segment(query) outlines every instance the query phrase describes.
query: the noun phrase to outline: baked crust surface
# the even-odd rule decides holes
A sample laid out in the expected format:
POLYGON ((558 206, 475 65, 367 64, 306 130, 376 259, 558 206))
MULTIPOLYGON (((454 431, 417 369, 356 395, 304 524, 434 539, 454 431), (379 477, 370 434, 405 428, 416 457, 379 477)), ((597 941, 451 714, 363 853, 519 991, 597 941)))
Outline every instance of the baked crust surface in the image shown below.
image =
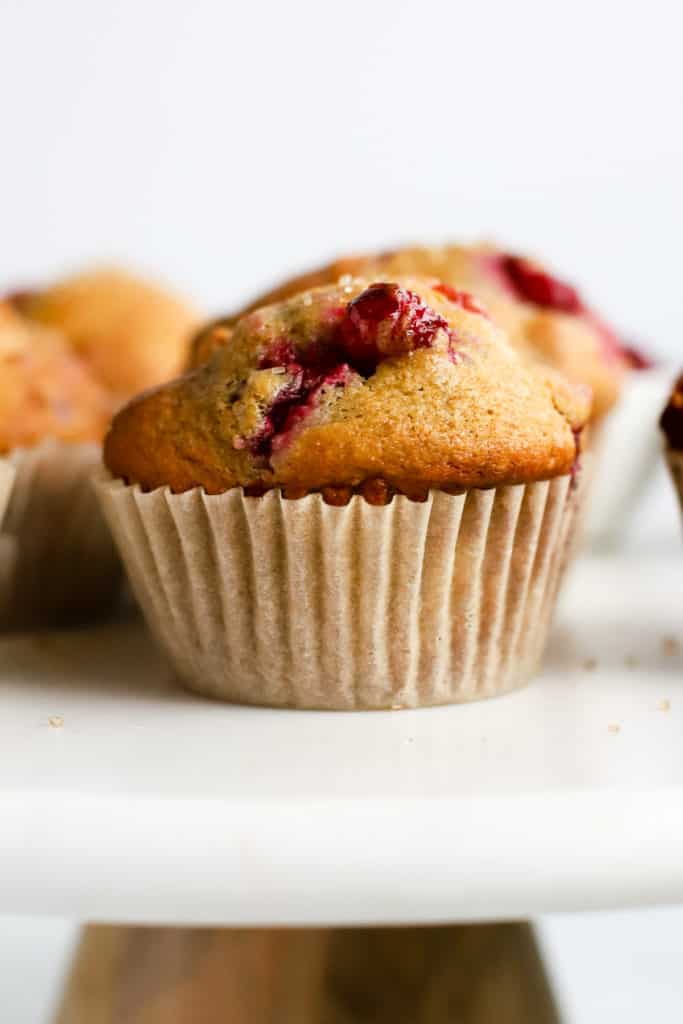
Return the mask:
POLYGON ((22 317, 9 302, 0 302, 0 452, 7 452, 14 448, 32 446, 48 436, 67 441, 100 441, 109 423, 112 411, 111 397, 101 386, 85 363, 72 350, 66 339, 57 331, 34 324, 22 317))
MULTIPOLYGON (((588 308, 573 287, 561 281, 539 263, 504 253, 496 247, 486 244, 467 246, 453 244, 436 247, 411 246, 385 252, 348 256, 289 280, 256 299, 247 310, 278 301, 304 290, 337 281, 346 275, 386 280, 405 275, 426 276, 472 292, 485 303, 494 321, 506 330, 510 341, 527 359, 540 362, 558 370, 571 381, 588 385, 593 393, 593 418, 600 418, 617 402, 628 362, 613 331, 588 308)), ((195 339, 195 363, 204 358, 209 350, 208 337, 204 334, 195 339)))
POLYGON ((86 272, 63 280, 42 291, 28 292, 18 300, 21 311, 36 322, 60 329, 106 388, 122 398, 127 398, 139 391, 170 379, 182 370, 197 317, 190 307, 161 287, 121 270, 105 269, 86 272))
POLYGON ((205 332, 207 361, 173 382, 137 397, 117 414, 105 444, 105 462, 112 473, 149 490, 166 484, 176 493, 198 486, 216 494, 235 486, 257 489, 281 487, 293 494, 330 487, 355 487, 377 479, 408 494, 414 488, 471 488, 544 479, 570 472, 576 460, 576 437, 588 418, 591 402, 586 389, 572 386, 551 370, 527 364, 475 299, 420 277, 403 277, 386 281, 355 278, 300 293, 205 332))

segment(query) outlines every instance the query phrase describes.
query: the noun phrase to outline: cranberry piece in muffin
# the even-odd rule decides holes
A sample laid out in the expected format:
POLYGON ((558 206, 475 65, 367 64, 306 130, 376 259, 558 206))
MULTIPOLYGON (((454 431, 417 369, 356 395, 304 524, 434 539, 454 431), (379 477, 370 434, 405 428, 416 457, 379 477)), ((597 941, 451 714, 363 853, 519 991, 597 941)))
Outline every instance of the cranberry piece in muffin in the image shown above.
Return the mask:
POLYGON ((433 286, 434 290, 445 296, 452 302, 466 310, 488 317, 488 313, 486 309, 474 296, 467 292, 460 290, 449 284, 443 282, 439 282, 433 286))
POLYGON ((542 307, 566 313, 577 314, 584 312, 585 308, 575 288, 552 275, 538 265, 527 259, 511 255, 502 255, 494 258, 500 271, 511 288, 520 299, 542 307))
POLYGON ((340 364, 321 377, 317 377, 309 389, 304 389, 300 398, 288 408, 287 414, 272 440, 271 450, 275 452, 283 450, 293 437, 294 433, 315 410, 318 406, 327 389, 346 386, 354 376, 354 371, 346 364, 340 364))
POLYGON ((272 451, 282 449, 293 430, 303 422, 317 407, 326 388, 340 387, 348 383, 353 372, 347 364, 341 364, 324 373, 317 373, 292 362, 285 367, 282 383, 275 392, 270 402, 264 405, 263 423, 255 433, 247 437, 237 436, 233 442, 236 449, 247 448, 253 455, 269 457, 272 451))
POLYGON ((339 327, 341 345, 353 363, 359 366, 374 367, 384 357, 401 355, 419 348, 432 347, 438 331, 449 331, 447 320, 424 303, 418 295, 395 284, 374 283, 349 304, 339 327))

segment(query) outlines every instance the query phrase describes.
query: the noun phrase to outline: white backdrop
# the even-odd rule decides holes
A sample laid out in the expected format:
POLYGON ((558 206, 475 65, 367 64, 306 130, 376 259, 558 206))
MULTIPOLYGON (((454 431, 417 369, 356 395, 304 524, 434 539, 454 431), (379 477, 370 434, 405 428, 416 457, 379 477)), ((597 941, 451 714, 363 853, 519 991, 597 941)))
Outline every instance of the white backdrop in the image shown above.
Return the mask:
POLYGON ((420 238, 497 236, 509 244, 546 255, 630 333, 674 354, 683 315, 679 244, 683 229, 682 41, 683 6, 675 0, 577 0, 562 4, 542 0, 419 3, 409 0, 292 0, 288 3, 146 0, 1 0, 0 283, 19 283, 97 258, 116 257, 164 274, 210 309, 225 308, 273 278, 339 250, 420 238))

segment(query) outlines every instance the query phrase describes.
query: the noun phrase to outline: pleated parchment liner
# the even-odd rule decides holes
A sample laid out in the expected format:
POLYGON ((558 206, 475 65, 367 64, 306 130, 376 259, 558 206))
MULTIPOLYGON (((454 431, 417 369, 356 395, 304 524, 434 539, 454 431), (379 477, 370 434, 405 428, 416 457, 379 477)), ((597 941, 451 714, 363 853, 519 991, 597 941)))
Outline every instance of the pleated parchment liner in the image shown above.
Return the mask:
POLYGON ((16 474, 5 517, 0 527, 0 629, 68 624, 93 618, 107 610, 118 597, 121 586, 121 567, 117 552, 93 491, 91 479, 95 469, 101 465, 101 446, 91 443, 70 444, 49 439, 34 447, 14 450, 7 457, 16 474))
POLYGON ((328 507, 317 494, 286 501, 275 489, 258 498, 245 497, 240 488, 212 497, 197 489, 174 496, 166 487, 149 493, 101 475, 95 485, 147 621, 185 686, 207 695, 239 703, 321 709, 363 709, 433 705, 493 696, 521 686, 531 676, 542 652, 581 491, 565 476, 549 482, 472 491, 457 497, 433 490, 424 504, 396 495, 388 506, 372 507, 357 495, 344 507, 328 507))
POLYGON ((681 511, 683 514, 683 452, 666 449, 665 454, 671 475, 681 506, 681 511))
POLYGON ((607 425, 610 414, 609 412, 598 420, 590 424, 582 430, 580 446, 581 482, 584 495, 581 512, 581 520, 578 525, 576 533, 577 545, 580 549, 585 538, 586 522, 590 507, 590 496, 601 471, 607 435, 607 425))

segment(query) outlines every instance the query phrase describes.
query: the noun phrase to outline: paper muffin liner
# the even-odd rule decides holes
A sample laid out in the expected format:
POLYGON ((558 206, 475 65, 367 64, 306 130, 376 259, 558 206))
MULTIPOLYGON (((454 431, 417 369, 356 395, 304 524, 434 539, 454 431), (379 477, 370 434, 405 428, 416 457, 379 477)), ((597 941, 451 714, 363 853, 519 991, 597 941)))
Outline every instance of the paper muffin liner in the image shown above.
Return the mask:
POLYGON ((69 624, 98 616, 112 605, 120 594, 121 564, 92 487, 92 474, 101 464, 101 447, 93 443, 70 444, 49 439, 32 448, 14 450, 7 458, 16 474, 5 517, 0 528, 0 629, 69 624))
POLYGON ((343 507, 326 506, 318 493, 287 501, 275 489, 258 498, 246 497, 240 488, 212 497, 197 489, 176 496, 166 487, 148 493, 103 475, 96 482, 96 489, 148 624, 183 682, 189 689, 231 702, 299 708, 362 709, 421 706, 465 701, 500 694, 523 685, 534 671, 543 648, 582 489, 568 476, 533 484, 470 491, 457 497, 433 490, 424 503, 396 495, 388 506, 372 506, 356 495, 343 507))
POLYGON ((582 498, 580 509, 573 533, 573 538, 565 558, 565 567, 569 567, 588 545, 589 525, 593 496, 600 485, 601 477, 601 470, 604 460, 604 451, 606 424, 609 413, 582 429, 580 451, 577 464, 580 470, 582 498))
POLYGON ((667 462, 676 492, 678 496, 681 508, 683 514, 683 452, 667 448, 665 454, 667 462))

